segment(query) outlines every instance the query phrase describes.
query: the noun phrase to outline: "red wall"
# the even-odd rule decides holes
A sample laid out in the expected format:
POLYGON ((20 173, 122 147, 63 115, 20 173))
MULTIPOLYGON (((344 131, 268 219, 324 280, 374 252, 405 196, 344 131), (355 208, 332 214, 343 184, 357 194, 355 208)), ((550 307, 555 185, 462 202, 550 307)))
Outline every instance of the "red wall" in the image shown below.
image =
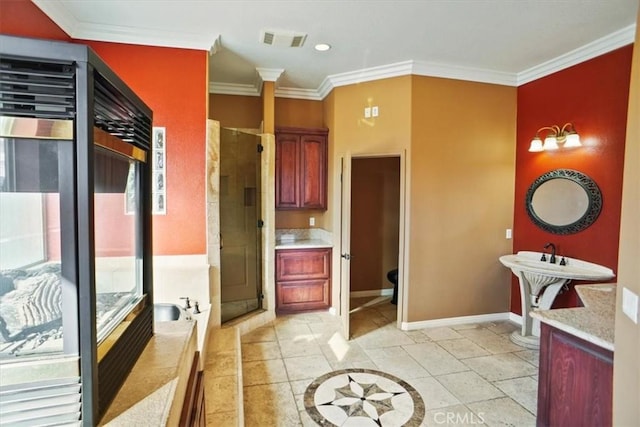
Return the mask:
POLYGON ((89 41, 81 41, 92 47, 96 52, 152 109, 154 126, 166 127, 167 189, 167 215, 153 215, 153 239, 154 255, 183 254, 206 254, 205 164, 207 81, 207 52, 203 51, 89 41))
MULTIPOLYGON (((518 97, 514 231, 514 252, 522 250, 541 251, 547 242, 555 242, 559 254, 601 264, 616 271, 617 265, 621 207, 622 179, 632 46, 627 46, 609 53, 529 83, 518 88, 518 97), (585 230, 571 235, 555 235, 540 229, 531 222, 525 210, 525 196, 530 184, 543 173, 559 168, 574 169, 583 172, 594 180, 602 191, 603 205, 601 213, 595 223, 585 230), (553 152, 532 153, 528 152, 530 141, 541 126, 560 125, 572 121, 580 135, 584 147, 553 152)), ((577 306, 577 298, 573 288, 568 292, 559 296, 553 307, 577 306)), ((512 277, 511 312, 521 313, 519 289, 516 278, 512 277)))
POLYGON ((205 165, 205 157, 207 86, 207 52, 194 50, 156 47, 100 42, 73 40, 29 0, 0 0, 0 33, 14 35, 72 41, 90 45, 98 54, 150 107, 154 114, 154 126, 166 127, 167 153, 167 215, 157 215, 153 217, 153 241, 154 253, 159 255, 180 254, 206 254, 205 165))

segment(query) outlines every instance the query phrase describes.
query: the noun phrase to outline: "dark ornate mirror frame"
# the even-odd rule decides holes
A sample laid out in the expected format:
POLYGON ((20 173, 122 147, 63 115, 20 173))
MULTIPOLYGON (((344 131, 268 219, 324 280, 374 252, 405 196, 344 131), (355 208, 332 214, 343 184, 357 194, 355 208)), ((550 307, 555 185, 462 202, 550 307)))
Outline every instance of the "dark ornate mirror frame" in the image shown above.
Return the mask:
POLYGON ((529 188, 526 194, 525 203, 527 213, 532 221, 540 228, 551 233, 560 235, 573 234, 585 229, 595 222, 601 211, 602 205, 602 196, 599 188, 595 182, 589 177, 581 172, 569 169, 556 169, 543 174, 534 181, 529 188), (533 208, 532 203, 533 197, 538 187, 549 180, 560 178, 570 180, 575 182, 581 186, 587 194, 589 200, 589 204, 587 209, 583 216, 573 223, 565 225, 554 225, 546 222, 537 215, 533 208))

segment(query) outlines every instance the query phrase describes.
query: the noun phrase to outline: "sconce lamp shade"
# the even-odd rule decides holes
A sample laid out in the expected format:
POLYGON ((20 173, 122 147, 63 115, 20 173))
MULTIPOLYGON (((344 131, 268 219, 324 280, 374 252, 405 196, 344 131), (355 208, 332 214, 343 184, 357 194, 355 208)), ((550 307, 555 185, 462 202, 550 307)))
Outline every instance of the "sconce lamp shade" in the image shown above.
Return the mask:
POLYGON ((576 133, 569 133, 566 137, 566 141, 564 145, 565 148, 579 147, 582 146, 579 135, 576 133))
POLYGON ((540 152, 544 150, 542 140, 537 136, 532 139, 530 147, 528 151, 531 152, 540 152))
POLYGON ((544 141, 543 149, 546 151, 551 150, 557 150, 558 148, 557 140, 555 136, 547 136, 544 141))

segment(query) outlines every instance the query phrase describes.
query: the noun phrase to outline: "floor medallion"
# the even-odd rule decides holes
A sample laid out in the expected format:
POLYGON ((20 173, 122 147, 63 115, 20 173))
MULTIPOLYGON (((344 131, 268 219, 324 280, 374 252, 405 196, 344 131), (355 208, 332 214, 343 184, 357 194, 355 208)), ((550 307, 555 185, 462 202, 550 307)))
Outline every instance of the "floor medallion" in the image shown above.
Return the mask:
POLYGON ((347 369, 330 372, 316 379, 307 388, 304 395, 305 409, 314 421, 323 426, 365 427, 370 426, 393 427, 405 426, 410 427, 418 427, 423 419, 425 411, 424 404, 418 392, 406 382, 396 377, 386 373, 369 369, 347 369))

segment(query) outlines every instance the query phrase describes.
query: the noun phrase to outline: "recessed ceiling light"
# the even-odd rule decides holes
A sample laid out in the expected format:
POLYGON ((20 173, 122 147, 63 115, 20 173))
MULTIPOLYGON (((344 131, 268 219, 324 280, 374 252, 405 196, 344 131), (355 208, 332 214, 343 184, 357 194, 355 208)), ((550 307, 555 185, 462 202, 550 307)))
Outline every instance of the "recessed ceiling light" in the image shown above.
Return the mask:
POLYGON ((327 51, 331 49, 331 47, 329 44, 323 43, 319 43, 314 46, 315 50, 320 51, 327 51))

